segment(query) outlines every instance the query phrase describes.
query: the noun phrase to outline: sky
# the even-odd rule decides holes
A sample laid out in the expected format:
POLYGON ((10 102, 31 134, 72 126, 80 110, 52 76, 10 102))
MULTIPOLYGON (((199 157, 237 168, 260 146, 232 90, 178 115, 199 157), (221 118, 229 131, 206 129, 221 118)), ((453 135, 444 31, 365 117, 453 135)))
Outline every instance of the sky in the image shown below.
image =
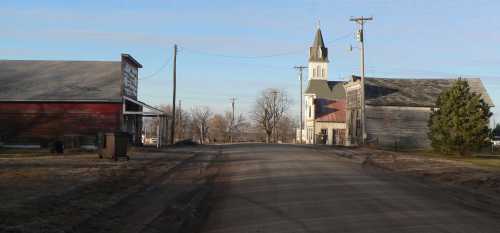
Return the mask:
MULTIPOLYGON (((120 60, 120 53, 129 53, 145 67, 140 70, 139 98, 152 105, 170 104, 172 96, 172 60, 174 43, 179 46, 177 61, 177 99, 181 99, 183 110, 197 106, 209 106, 215 113, 231 110, 230 98, 236 97, 236 112, 246 114, 251 110, 256 97, 264 88, 277 88, 286 91, 292 102, 291 113, 297 115, 300 92, 297 71, 292 68, 296 65, 307 65, 308 48, 311 44, 319 21, 329 53, 329 80, 345 80, 350 74, 359 74, 359 51, 348 51, 350 45, 356 46, 355 35, 356 25, 348 20, 352 16, 373 16, 374 20, 366 24, 365 37, 367 76, 394 78, 451 78, 470 76, 480 77, 496 105, 500 105, 500 23, 498 12, 500 1, 424 0, 359 0, 303 0, 203 1, 90 0, 82 1, 44 1, 2 0, 0 12, 0 59, 51 60, 120 60)), ((500 122, 500 110, 494 109, 496 122, 500 122)))

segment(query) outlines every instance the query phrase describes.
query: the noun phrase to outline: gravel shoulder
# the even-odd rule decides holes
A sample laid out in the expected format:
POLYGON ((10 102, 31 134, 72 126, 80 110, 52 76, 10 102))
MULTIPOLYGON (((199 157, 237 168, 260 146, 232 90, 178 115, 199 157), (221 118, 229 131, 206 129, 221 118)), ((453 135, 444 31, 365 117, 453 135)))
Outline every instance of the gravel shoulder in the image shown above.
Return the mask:
MULTIPOLYGON (((315 150, 334 154, 351 160, 361 164, 366 169, 376 170, 395 177, 399 175, 400 179, 408 178, 419 181, 424 184, 429 185, 433 185, 437 188, 444 189, 454 198, 460 202, 467 203, 471 206, 490 210, 496 214, 500 214, 500 181, 500 169, 493 166, 481 166, 477 165, 479 158, 472 162, 467 162, 472 159, 462 159, 432 156, 425 155, 421 153, 399 152, 371 149, 373 148, 335 148, 321 147, 315 150)), ((487 163, 489 159, 483 159, 480 163, 487 163)), ((495 159, 490 159, 495 164, 495 159)))

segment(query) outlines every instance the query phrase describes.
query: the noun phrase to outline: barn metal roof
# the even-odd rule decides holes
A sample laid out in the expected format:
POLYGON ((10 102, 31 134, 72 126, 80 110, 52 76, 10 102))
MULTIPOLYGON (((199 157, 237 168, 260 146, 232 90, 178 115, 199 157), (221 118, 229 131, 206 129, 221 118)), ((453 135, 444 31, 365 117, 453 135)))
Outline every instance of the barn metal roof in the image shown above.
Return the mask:
POLYGON ((335 100, 344 99, 346 95, 345 90, 343 86, 344 81, 337 81, 317 80, 313 79, 308 82, 308 85, 306 89, 305 94, 315 94, 317 99, 318 98, 331 100, 335 100))
MULTIPOLYGON (((420 107, 433 107, 439 95, 444 91, 452 87, 456 79, 400 79, 367 77, 365 80, 365 86, 366 104, 376 106, 397 106, 420 107)), ((479 78, 466 78, 469 84, 472 92, 480 94, 485 102, 489 105, 493 107, 494 105, 491 99, 479 78)), ((359 76, 353 76, 354 79, 359 79, 359 76)))
POLYGON ((92 101, 117 102, 121 101, 121 90, 122 84, 121 65, 121 61, 47 61, 25 60, 0 60, 0 101, 92 101))

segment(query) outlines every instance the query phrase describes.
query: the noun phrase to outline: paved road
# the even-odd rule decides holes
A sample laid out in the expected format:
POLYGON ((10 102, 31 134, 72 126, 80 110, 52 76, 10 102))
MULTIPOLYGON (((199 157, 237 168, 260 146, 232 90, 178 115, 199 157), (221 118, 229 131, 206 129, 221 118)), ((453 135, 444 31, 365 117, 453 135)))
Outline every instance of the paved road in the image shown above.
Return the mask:
POLYGON ((500 232, 500 218, 473 208, 468 207, 453 200, 445 193, 415 182, 391 178, 385 174, 368 171, 352 161, 307 148, 282 145, 235 145, 225 147, 223 151, 225 159, 223 167, 217 180, 216 189, 212 202, 212 209, 201 231, 206 233, 227 232, 233 233, 244 232, 359 232, 416 232, 420 233, 447 232, 457 233, 462 232, 500 232))

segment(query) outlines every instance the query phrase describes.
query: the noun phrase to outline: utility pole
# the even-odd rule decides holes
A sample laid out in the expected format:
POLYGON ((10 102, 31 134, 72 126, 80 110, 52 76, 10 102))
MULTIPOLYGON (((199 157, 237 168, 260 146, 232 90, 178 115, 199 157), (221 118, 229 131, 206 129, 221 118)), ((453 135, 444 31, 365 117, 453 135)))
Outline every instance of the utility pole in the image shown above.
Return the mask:
POLYGON ((174 48, 173 68, 173 90, 172 109, 172 117, 171 136, 170 141, 171 139, 171 144, 172 146, 175 142, 175 130, 176 108, 175 110, 176 104, 176 64, 177 50, 177 46, 175 43, 174 48))
POLYGON ((180 123, 178 123, 180 127, 179 129, 179 133, 181 141, 183 138, 184 140, 184 130, 182 126, 182 114, 181 103, 182 103, 180 99, 179 102, 179 108, 178 112, 179 117, 178 122, 180 123))
POLYGON ((299 65, 300 66, 295 66, 293 67, 299 71, 300 90, 300 97, 299 95, 300 101, 300 140, 300 144, 304 143, 303 142, 303 70, 309 67, 305 66, 299 65))
POLYGON ((373 20, 373 17, 357 17, 355 18, 351 18, 350 21, 356 22, 359 26, 359 28, 357 32, 357 38, 360 43, 361 57, 361 87, 360 91, 361 99, 361 117, 362 137, 362 144, 365 144, 366 140, 366 128, 365 123, 366 119, 365 112, 365 63, 364 40, 364 25, 365 21, 369 21, 373 20))
POLYGON ((274 90, 271 92, 273 96, 273 110, 272 108, 273 114, 273 131, 271 132, 274 132, 275 144, 277 141, 276 122, 276 118, 279 110, 277 108, 276 103, 276 99, 279 92, 275 90, 274 90))
POLYGON ((230 127, 230 143, 233 143, 233 131, 235 115, 235 102, 236 98, 234 97, 232 98, 230 98, 232 107, 232 115, 230 127))

